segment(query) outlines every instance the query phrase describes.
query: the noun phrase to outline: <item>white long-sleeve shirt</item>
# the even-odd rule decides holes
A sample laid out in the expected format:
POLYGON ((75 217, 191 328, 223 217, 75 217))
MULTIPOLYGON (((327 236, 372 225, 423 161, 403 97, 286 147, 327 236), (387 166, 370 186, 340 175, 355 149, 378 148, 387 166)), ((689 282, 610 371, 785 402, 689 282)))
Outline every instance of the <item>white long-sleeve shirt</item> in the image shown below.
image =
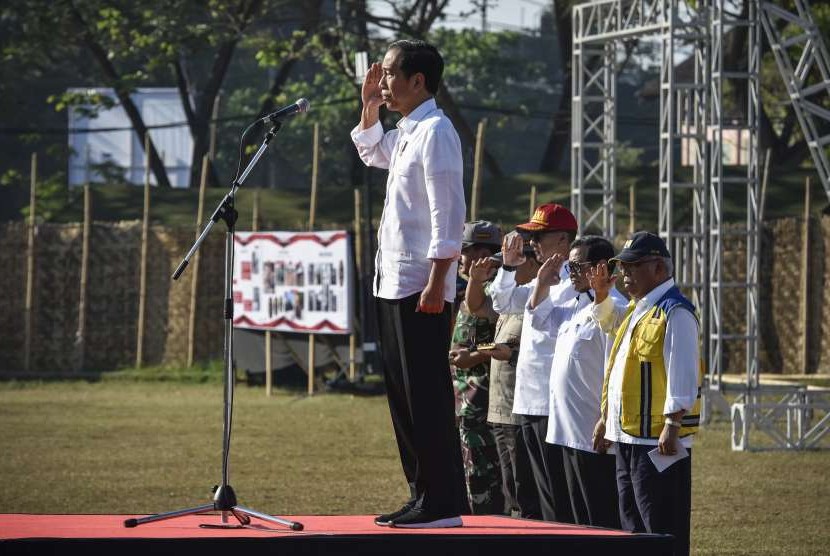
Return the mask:
MULTIPOLYGON (((500 314, 524 313, 516 372, 513 413, 523 415, 546 416, 549 411, 549 384, 550 368, 555 346, 557 330, 542 331, 534 329, 531 324, 532 317, 527 306, 529 298, 536 284, 536 279, 524 285, 516 285, 515 271, 506 271, 501 267, 489 287, 488 292, 493 301, 493 309, 500 314)), ((570 281, 566 265, 563 265, 560 275, 560 284, 551 288, 550 298, 553 305, 560 305, 576 298, 577 294, 570 281)))
MULTIPOLYGON (((613 344, 613 338, 603 332, 594 319, 591 298, 587 292, 561 306, 556 306, 547 298, 531 311, 533 328, 541 331, 558 330, 550 372, 550 408, 546 442, 594 453, 592 439, 595 426, 600 417, 600 403, 607 358, 613 344)), ((608 295, 621 310, 625 309, 628 301, 615 289, 608 295)))
MULTIPOLYGON (((668 315, 663 351, 667 377, 667 391, 663 412, 664 416, 684 409, 688 411, 693 407, 698 395, 699 351, 699 325, 693 314, 686 310, 673 310, 668 315)), ((608 363, 612 365, 607 394, 608 406, 605 438, 615 442, 644 445, 657 445, 659 440, 633 437, 620 429, 620 404, 625 363, 631 343, 631 335, 635 326, 675 283, 671 278, 655 288, 637 302, 634 311, 613 362, 608 363)), ((626 310, 615 305, 609 296, 602 303, 593 305, 593 316, 605 332, 614 335, 624 319, 626 310)), ((683 446, 689 449, 692 445, 693 434, 680 439, 683 446)))
MULTIPOLYGON (((400 299, 422 291, 428 283, 433 259, 455 259, 459 258, 466 210, 463 187, 463 164, 460 140, 451 122, 436 105, 434 99, 429 99, 399 121, 395 129, 384 133, 380 122, 365 130, 355 127, 350 134, 360 157, 366 165, 389 169, 384 206, 378 230, 378 249, 375 262, 374 295, 386 299, 400 299)), ((447 301, 455 299, 456 261, 445 275, 444 296, 447 301)))

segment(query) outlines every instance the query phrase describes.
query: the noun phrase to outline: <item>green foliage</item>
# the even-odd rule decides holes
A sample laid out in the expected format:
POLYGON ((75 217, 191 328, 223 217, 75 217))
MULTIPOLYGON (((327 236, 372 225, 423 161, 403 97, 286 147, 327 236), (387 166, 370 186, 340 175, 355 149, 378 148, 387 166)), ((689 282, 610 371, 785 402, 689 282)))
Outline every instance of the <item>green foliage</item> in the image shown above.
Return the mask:
MULTIPOLYGON (((445 83, 458 103, 475 105, 491 109, 508 109, 523 115, 527 115, 543 106, 552 93, 551 75, 547 64, 535 56, 531 56, 518 33, 506 32, 481 33, 470 29, 463 30, 437 29, 430 36, 430 40, 445 54, 445 83)), ((504 115, 497 115, 492 117, 498 127, 503 126, 508 118, 504 115)))
MULTIPOLYGON (((62 172, 56 172, 56 173, 38 182, 36 188, 36 217, 38 222, 47 222, 52 220, 56 215, 61 213, 66 210, 67 206, 72 203, 73 199, 81 193, 80 188, 75 192, 67 189, 66 175, 62 172)), ((30 213, 30 206, 25 206, 21 211, 24 218, 28 218, 30 213)))

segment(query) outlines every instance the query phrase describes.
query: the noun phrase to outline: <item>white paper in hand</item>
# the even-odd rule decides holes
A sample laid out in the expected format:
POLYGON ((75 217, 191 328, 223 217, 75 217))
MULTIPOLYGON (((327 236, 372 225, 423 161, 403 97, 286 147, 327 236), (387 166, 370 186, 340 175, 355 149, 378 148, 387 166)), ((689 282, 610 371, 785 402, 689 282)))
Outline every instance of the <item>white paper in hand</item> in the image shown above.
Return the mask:
POLYGON ((687 449, 678 442, 676 452, 674 455, 663 455, 659 453, 659 448, 655 448, 647 453, 653 463, 658 472, 662 472, 673 464, 689 455, 687 449))

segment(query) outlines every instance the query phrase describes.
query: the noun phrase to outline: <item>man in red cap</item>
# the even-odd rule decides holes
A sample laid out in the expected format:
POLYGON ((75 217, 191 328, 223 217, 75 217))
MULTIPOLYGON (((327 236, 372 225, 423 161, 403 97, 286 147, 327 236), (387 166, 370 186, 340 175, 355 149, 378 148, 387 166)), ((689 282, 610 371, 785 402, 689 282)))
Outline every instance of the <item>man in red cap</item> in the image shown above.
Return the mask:
POLYGON ((578 294, 571 284, 566 266, 561 264, 566 260, 578 228, 574 215, 562 205, 551 203, 538 206, 529 222, 516 226, 517 233, 508 234, 503 243, 504 264, 499 270, 490 287, 494 310, 500 314, 525 314, 517 363, 513 413, 519 416, 523 434, 538 490, 543 520, 573 523, 573 515, 569 505, 556 504, 557 500, 567 499, 567 485, 561 473, 549 474, 548 469, 560 469, 563 464, 550 460, 558 454, 545 442, 549 410, 549 378, 557 330, 535 330, 531 325, 532 317, 529 313, 528 302, 537 280, 518 286, 515 280, 516 268, 524 262, 523 247, 527 239, 540 264, 557 255, 561 280, 558 286, 551 289, 550 296, 555 306, 574 300, 578 294))

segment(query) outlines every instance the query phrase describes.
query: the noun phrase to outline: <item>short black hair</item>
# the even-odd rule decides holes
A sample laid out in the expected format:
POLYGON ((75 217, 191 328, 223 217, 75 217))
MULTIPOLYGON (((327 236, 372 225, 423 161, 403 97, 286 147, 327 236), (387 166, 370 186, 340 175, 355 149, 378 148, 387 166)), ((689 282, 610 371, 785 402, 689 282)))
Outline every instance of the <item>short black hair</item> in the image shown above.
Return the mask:
POLYGON ((615 251, 613 245, 606 239, 602 237, 593 235, 587 235, 575 240, 570 245, 571 249, 582 247, 586 247, 586 257, 588 262, 595 264, 601 260, 607 260, 609 273, 614 271, 615 261, 610 261, 615 255, 615 251))
POLYGON ((425 80, 425 86, 428 92, 434 95, 437 93, 444 69, 444 61, 437 48, 422 40, 404 39, 393 42, 389 45, 388 50, 396 49, 400 51, 400 57, 399 68, 407 78, 417 73, 423 73, 425 80))

